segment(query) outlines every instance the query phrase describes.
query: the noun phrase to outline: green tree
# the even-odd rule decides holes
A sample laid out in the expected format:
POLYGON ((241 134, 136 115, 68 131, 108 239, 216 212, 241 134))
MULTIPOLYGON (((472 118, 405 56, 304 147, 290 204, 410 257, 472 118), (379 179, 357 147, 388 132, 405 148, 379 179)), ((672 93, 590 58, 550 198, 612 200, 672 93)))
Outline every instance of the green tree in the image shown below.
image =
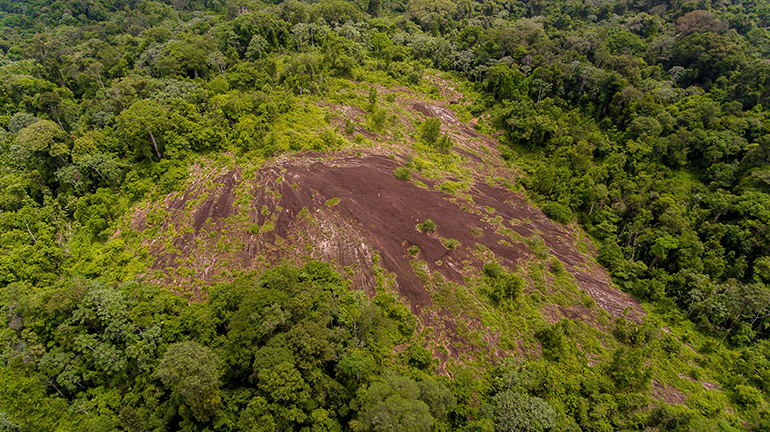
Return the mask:
POLYGON ((420 126, 420 136, 423 142, 431 146, 437 143, 440 137, 441 129, 441 121, 436 118, 430 118, 425 120, 420 126))
POLYGON ((39 119, 28 113, 24 112, 18 112, 12 116, 8 123, 8 128, 9 132, 15 134, 30 125, 38 121, 39 119))
POLYGON ((50 398, 45 394, 45 389, 38 377, 28 371, 21 372, 10 367, 4 365, 0 370, 0 415, 6 418, 7 424, 0 423, 0 430, 10 425, 9 430, 33 430, 42 432, 59 430, 63 427, 71 426, 66 408, 67 402, 63 399, 50 398))
POLYGON ((367 380, 370 373, 372 373, 375 369, 375 365, 371 359, 364 352, 356 350, 345 355, 337 364, 337 369, 345 376, 352 379, 357 383, 362 379, 367 380))
POLYGON ((708 86, 712 85, 718 77, 728 75, 731 71, 740 69, 740 65, 745 62, 744 54, 733 41, 727 37, 710 32, 704 33, 693 33, 677 41, 674 47, 672 59, 669 66, 681 66, 697 70, 697 74, 689 80, 708 86))
POLYGON ((173 75, 181 73, 191 78, 195 78, 206 75, 209 69, 208 55, 214 52, 210 39, 199 36, 191 36, 182 41, 174 41, 167 46, 163 56, 159 61, 159 69, 162 75, 173 75))
POLYGON ((494 416, 495 426, 495 430, 501 432, 541 432, 553 428, 556 424, 556 417, 557 413, 551 405, 539 398, 535 397, 522 396, 514 391, 508 390, 497 394, 492 399, 495 405, 495 412, 494 416))
POLYGON ((16 141, 18 145, 16 152, 21 159, 32 168, 41 168, 47 180, 53 179, 55 170, 63 166, 67 166, 70 158, 71 140, 56 124, 48 120, 40 120, 22 129, 19 133, 16 141))
POLYGON ((647 358, 643 348, 633 349, 621 345, 613 354, 612 360, 608 367, 608 372, 618 388, 625 391, 648 388, 651 378, 651 369, 645 365, 647 358))
POLYGON ((369 0, 368 3, 367 9, 367 13, 371 15, 373 17, 377 17, 380 15, 381 9, 381 5, 382 1, 380 0, 369 0))
POLYGON ((364 399, 364 408, 359 415, 359 421, 364 430, 377 432, 396 431, 406 431, 426 432, 430 430, 435 421, 430 412, 430 408, 424 401, 420 400, 420 389, 415 382, 405 377, 393 376, 384 382, 372 384, 368 390, 364 399))
POLYGON ((504 63, 498 63, 490 68, 487 72, 484 84, 486 90, 499 100, 509 99, 513 99, 519 96, 519 87, 524 80, 524 76, 520 71, 513 69, 504 63))
POLYGON ((218 359, 215 353, 210 349, 192 341, 171 344, 158 365, 157 374, 165 386, 172 390, 173 394, 179 397, 191 410, 196 420, 206 422, 218 411, 221 401, 219 386, 218 359))
POLYGON ((420 393, 420 399, 427 404, 433 417, 438 421, 447 421, 450 412, 454 409, 456 403, 456 399, 452 392, 442 384, 433 378, 428 378, 418 382, 418 386, 420 393))
POLYGON ((405 7, 407 16, 419 22, 425 17, 430 14, 435 14, 447 16, 453 14, 457 6, 450 0, 409 0, 405 7))
POLYGON ((676 238, 669 235, 664 235, 666 236, 659 237, 655 240, 654 244, 650 247, 650 251, 654 258, 650 266, 654 266, 659 260, 665 260, 668 255, 669 251, 673 250, 679 247, 679 243, 676 238))
POLYGON ((163 159, 161 150, 165 147, 164 135, 172 126, 171 121, 164 107, 152 100, 138 100, 118 116, 117 121, 119 134, 124 140, 146 158, 151 158, 150 145, 158 159, 163 159))
POLYGON ((269 409, 279 428, 288 429, 294 425, 306 422, 308 414, 303 408, 310 398, 310 388, 294 365, 288 362, 283 362, 275 366, 258 371, 258 387, 263 393, 266 400, 272 402, 269 409))
POLYGON ((54 117, 62 130, 64 132, 64 127, 62 124, 60 116, 60 112, 62 109, 62 100, 60 96, 56 93, 52 92, 41 93, 38 97, 38 105, 39 109, 49 111, 54 117))

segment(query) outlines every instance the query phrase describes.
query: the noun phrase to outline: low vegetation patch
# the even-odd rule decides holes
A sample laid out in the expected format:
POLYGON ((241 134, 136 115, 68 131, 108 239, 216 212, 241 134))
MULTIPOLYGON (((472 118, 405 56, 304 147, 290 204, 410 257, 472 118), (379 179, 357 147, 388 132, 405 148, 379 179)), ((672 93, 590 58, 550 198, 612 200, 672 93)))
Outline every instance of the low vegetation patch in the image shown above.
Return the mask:
POLYGON ((331 207, 337 205, 341 200, 340 198, 336 197, 335 197, 325 201, 325 205, 329 207, 331 207))
POLYGON ((461 243, 458 240, 454 239, 441 239, 441 243, 448 249, 453 250, 460 246, 461 243))
POLYGON ((430 219, 428 219, 416 225, 416 229, 424 233, 434 232, 436 230, 437 226, 435 222, 430 219))
POLYGON ((412 175, 411 171, 407 168, 403 167, 399 167, 394 170, 394 174, 397 179, 407 181, 411 180, 412 176, 412 175))

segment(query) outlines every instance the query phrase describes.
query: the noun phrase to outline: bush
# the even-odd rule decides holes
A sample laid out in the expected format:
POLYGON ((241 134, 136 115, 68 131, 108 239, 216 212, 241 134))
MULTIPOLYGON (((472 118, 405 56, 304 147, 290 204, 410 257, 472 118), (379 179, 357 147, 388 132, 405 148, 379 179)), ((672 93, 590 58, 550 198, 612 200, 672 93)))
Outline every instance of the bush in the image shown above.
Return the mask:
POLYGON ((569 353, 569 343, 565 334, 565 324, 558 323, 536 332, 535 337, 542 345, 543 357, 549 361, 558 362, 566 358, 569 353))
POLYGON ((543 206, 542 211, 551 219, 555 221, 559 222, 563 224, 568 224, 572 217, 572 212, 568 207, 556 202, 550 202, 543 206))
POLYGON ((494 297, 498 299, 497 302, 505 299, 515 300, 523 291, 525 284, 522 278, 518 274, 505 274, 505 277, 497 279, 494 285, 494 297))
POLYGON ((418 83, 422 72, 420 71, 409 64, 404 62, 397 61, 395 62, 391 62, 387 69, 387 73, 392 77, 397 80, 404 82, 418 83))
POLYGON ((605 267, 612 273, 621 268, 626 261, 621 248, 615 242, 606 242, 600 247, 600 251, 597 260, 599 263, 605 267))
POLYGON ((441 121, 436 118, 429 118, 419 126, 420 136, 421 140, 426 144, 434 148, 438 151, 445 154, 449 152, 453 146, 453 142, 447 133, 441 135, 441 121))
POLYGON ((750 386, 739 384, 734 388, 733 398, 735 402, 744 407, 755 407, 763 403, 763 397, 761 392, 755 388, 750 386))
POLYGON ((509 161, 513 159, 515 155, 514 154, 513 150, 507 147, 501 146, 499 148, 501 152, 501 156, 505 161, 509 161))
POLYGON ((431 366, 433 363, 433 357, 431 351, 420 345, 415 343, 409 346, 408 346, 405 352, 406 358, 409 365, 415 368, 423 370, 430 370, 431 366))
POLYGON ((608 373, 616 385, 616 388, 622 391, 636 391, 648 388, 651 380, 651 369, 647 364, 647 360, 643 349, 630 349, 622 345, 613 353, 612 360, 608 368, 608 373))
POLYGON ((420 127, 420 137, 424 143, 433 146, 439 140, 441 129, 441 121, 436 118, 430 118, 425 121, 420 127))
POLYGON ((339 147, 342 141, 335 131, 327 129, 318 134, 320 139, 323 144, 322 150, 333 149, 339 147))
POLYGON ((494 304, 498 304, 506 300, 514 301, 523 291, 525 284, 522 278, 518 275, 514 273, 507 273, 503 267, 496 263, 487 263, 482 269, 484 276, 488 278, 487 282, 489 286, 488 295, 494 304))
POLYGON ((345 125, 345 133, 349 135, 352 135, 355 131, 355 123, 348 119, 347 118, 345 125))
POLYGON ((435 222, 430 219, 428 219, 423 222, 419 224, 416 225, 416 227, 419 231, 424 233, 431 232, 435 231, 435 230, 437 226, 435 222))
POLYGON ((551 264, 551 271, 556 275, 560 275, 565 273, 565 271, 564 266, 562 262, 556 258, 553 258, 551 264))
POLYGON ((399 167, 394 170, 394 174, 396 178, 400 180, 407 181, 411 180, 411 171, 408 169, 404 167, 399 167))
POLYGON ((441 242, 447 249, 453 250, 457 248, 460 244, 459 240, 453 239, 442 239, 441 242))
POLYGON ((439 190, 442 192, 449 194, 454 194, 464 186, 463 183, 451 181, 445 181, 439 186, 439 190))
POLYGON ((483 266, 482 271, 485 276, 492 278, 498 278, 506 273, 504 268, 500 264, 496 263, 488 263, 483 266))
POLYGON ((434 146, 439 152, 445 154, 449 153, 453 146, 453 142, 451 138, 446 133, 437 140, 434 146))
POLYGON ((654 409, 650 412, 650 420, 651 424, 659 426, 659 430, 672 431, 688 431, 693 430, 693 421, 696 417, 695 412, 687 407, 680 405, 664 405, 654 409))
POLYGON ((388 112, 384 109, 377 108, 375 107, 369 116, 367 116, 368 121, 367 128, 375 132, 380 133, 384 133, 385 131, 386 122, 388 119, 388 112))
POLYGON ((689 407, 697 411, 704 416, 710 418, 714 418, 724 411, 727 402, 725 397, 722 393, 714 391, 701 391, 693 394, 688 398, 686 402, 689 407))
POLYGON ((311 281, 335 284, 339 284, 342 282, 342 278, 328 263, 320 261, 308 261, 302 268, 300 273, 297 277, 299 281, 311 281))
POLYGON ((413 245, 407 249, 410 255, 415 256, 418 254, 419 254, 420 250, 419 246, 415 245, 413 245))

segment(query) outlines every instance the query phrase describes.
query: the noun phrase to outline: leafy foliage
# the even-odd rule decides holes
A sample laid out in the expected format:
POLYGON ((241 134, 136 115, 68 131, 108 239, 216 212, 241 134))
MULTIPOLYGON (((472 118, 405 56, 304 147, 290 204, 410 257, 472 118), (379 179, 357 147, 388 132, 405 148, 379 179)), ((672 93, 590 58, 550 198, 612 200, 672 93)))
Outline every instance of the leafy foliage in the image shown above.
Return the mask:
POLYGON ((505 391, 496 395, 493 399, 495 406, 495 428, 499 431, 544 431, 553 428, 556 424, 555 420, 556 416, 556 412, 548 403, 537 397, 523 397, 516 393, 509 391, 505 391))

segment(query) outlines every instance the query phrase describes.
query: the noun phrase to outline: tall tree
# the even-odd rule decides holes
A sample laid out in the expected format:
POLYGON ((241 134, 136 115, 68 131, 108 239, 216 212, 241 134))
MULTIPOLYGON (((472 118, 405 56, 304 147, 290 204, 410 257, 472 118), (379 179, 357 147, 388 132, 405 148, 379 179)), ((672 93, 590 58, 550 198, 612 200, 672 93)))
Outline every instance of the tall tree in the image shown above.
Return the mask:
POLYGON ((172 390, 174 395, 178 395, 191 410, 196 420, 203 422, 208 421, 217 411, 221 403, 219 388, 218 359, 215 353, 210 349, 192 341, 172 344, 162 359, 158 368, 157 374, 165 386, 172 390))
POLYGON ((119 132, 124 141, 149 159, 151 154, 146 144, 151 144, 158 159, 163 159, 161 150, 164 145, 164 134, 173 126, 164 107, 152 100, 138 100, 119 115, 117 120, 119 132))
POLYGON ((17 142, 19 146, 18 151, 20 157, 32 166, 41 164, 54 171, 59 167, 68 165, 71 148, 70 139, 56 124, 48 120, 40 120, 21 130, 18 135, 17 142))

